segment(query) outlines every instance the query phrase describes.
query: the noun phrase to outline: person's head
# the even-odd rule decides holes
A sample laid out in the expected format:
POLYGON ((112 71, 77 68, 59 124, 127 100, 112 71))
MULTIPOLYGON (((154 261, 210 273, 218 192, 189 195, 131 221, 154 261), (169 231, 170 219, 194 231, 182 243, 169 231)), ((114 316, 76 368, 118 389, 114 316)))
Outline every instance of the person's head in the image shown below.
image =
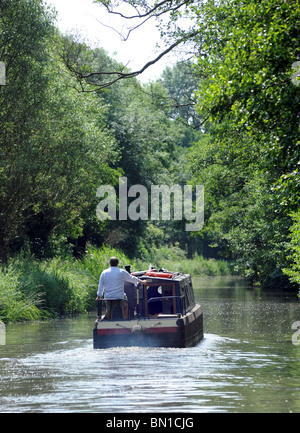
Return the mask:
POLYGON ((118 264, 119 262, 117 257, 111 257, 110 260, 110 265, 111 267, 115 267, 119 265, 118 264))

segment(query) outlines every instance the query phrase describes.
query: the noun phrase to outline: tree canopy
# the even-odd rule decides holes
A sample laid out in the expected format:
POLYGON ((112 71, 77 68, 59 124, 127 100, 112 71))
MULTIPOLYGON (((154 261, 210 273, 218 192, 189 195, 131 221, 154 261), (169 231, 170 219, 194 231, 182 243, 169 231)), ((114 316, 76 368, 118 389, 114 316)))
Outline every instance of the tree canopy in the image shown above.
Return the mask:
POLYGON ((276 277, 280 275, 285 258, 290 226, 290 212, 297 209, 299 196, 298 182, 299 148, 299 88, 291 81, 292 65, 300 56, 298 36, 299 32, 299 2, 274 1, 268 0, 257 2, 249 0, 245 2, 235 1, 207 2, 198 12, 201 26, 205 25, 205 32, 201 37, 201 55, 197 60, 196 70, 199 78, 198 111, 202 116, 209 116, 209 142, 206 146, 196 145, 191 153, 191 168, 197 177, 206 178, 207 199, 212 201, 211 230, 213 238, 235 257, 242 261, 248 272, 260 280, 268 282, 271 276, 276 277))

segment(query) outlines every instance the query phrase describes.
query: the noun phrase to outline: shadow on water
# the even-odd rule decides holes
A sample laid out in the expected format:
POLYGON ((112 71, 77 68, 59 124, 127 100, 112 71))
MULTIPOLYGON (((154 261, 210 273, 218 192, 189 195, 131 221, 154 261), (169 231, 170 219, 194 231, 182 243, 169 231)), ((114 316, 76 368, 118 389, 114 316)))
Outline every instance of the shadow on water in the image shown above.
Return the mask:
POLYGON ((234 278, 219 278, 193 279, 196 298, 203 306, 205 338, 198 346, 187 349, 145 348, 139 347, 96 350, 92 349, 92 333, 94 314, 68 319, 37 323, 9 325, 7 329, 7 346, 0 346, 0 411, 8 412, 191 412, 300 412, 300 347, 291 343, 292 322, 299 320, 299 302, 295 294, 263 294, 248 288, 244 281, 234 278))

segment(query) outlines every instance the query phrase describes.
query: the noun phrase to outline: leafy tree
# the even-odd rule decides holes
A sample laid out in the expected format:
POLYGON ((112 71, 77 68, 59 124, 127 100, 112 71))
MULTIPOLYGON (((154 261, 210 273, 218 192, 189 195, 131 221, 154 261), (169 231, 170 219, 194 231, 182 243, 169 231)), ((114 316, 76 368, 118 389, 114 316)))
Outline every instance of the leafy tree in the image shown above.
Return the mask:
MULTIPOLYGON (((178 159, 180 154, 178 145, 184 138, 183 126, 171 119, 168 111, 169 103, 169 96, 160 82, 142 85, 134 78, 130 81, 120 81, 105 89, 97 91, 97 96, 106 107, 105 118, 108 126, 117 141, 120 154, 120 158, 115 167, 121 169, 123 174, 128 179, 128 187, 140 184, 146 186, 149 193, 149 210, 150 208, 150 189, 152 184, 168 184, 177 183, 178 173, 182 171, 178 159)), ((112 68, 122 67, 111 62, 103 50, 91 50, 83 42, 79 46, 68 39, 64 47, 64 56, 67 53, 75 71, 88 71, 89 76, 85 82, 80 81, 79 89, 87 93, 92 86, 97 85, 97 79, 101 84, 101 77, 93 73, 101 67, 112 68)), ((121 247, 133 256, 140 248, 139 238, 148 239, 147 243, 149 244, 149 238, 146 232, 157 233, 157 242, 160 242, 160 229, 153 230, 153 224, 146 221, 128 221, 111 221, 107 224, 106 241, 115 246, 121 247)), ((154 242, 153 236, 150 243, 154 242)), ((118 184, 114 185, 118 189, 118 184)))
POLYGON ((290 224, 289 212, 297 203, 297 193, 298 183, 297 174, 299 130, 299 88, 291 82, 291 65, 300 55, 296 41, 299 30, 299 2, 291 2, 267 0, 259 2, 249 0, 245 2, 224 0, 218 3, 210 1, 197 9, 199 24, 205 31, 198 37, 202 53, 198 60, 197 72, 199 77, 198 107, 200 115, 209 117, 210 142, 203 147, 200 142, 191 152, 190 160, 195 179, 206 177, 206 202, 209 206, 210 220, 209 224, 212 237, 224 246, 235 258, 242 259, 243 265, 259 281, 270 284, 270 278, 279 276, 285 260, 286 241, 290 224))
MULTIPOLYGON (((41 217, 42 221, 41 228, 45 235, 45 242, 51 233, 58 235, 68 236, 75 239, 83 234, 84 229, 88 222, 98 225, 98 231, 101 225, 96 223, 96 190, 101 183, 105 184, 115 180, 118 172, 111 167, 118 158, 118 150, 114 139, 103 122, 105 109, 96 94, 86 94, 78 93, 72 80, 57 57, 54 45, 51 59, 51 84, 48 88, 48 92, 41 121, 43 125, 35 140, 43 145, 39 150, 45 169, 40 177, 40 189, 34 200, 29 230, 37 235, 41 217), (44 143, 47 143, 47 149, 44 149, 44 143)), ((44 236, 35 236, 40 240, 44 236)))
POLYGON ((287 259, 290 266, 283 269, 284 274, 286 274, 290 279, 292 283, 296 283, 300 287, 300 212, 296 212, 292 214, 293 218, 293 224, 290 229, 291 235, 291 239, 289 247, 290 254, 287 259))
MULTIPOLYGON (((0 244, 1 258, 5 262, 10 248, 20 249, 28 240, 32 250, 40 256, 44 254, 50 235, 77 238, 82 232, 87 221, 96 220, 95 210, 90 217, 91 207, 96 206, 96 191, 99 184, 109 182, 116 177, 117 172, 112 168, 118 153, 114 139, 107 129, 104 122, 104 109, 100 99, 94 94, 86 94, 78 93, 75 82, 58 57, 61 40, 53 26, 53 16, 37 1, 30 2, 23 0, 13 3, 9 2, 0 3, 3 7, 0 26, 1 34, 2 58, 7 67, 7 83, 0 89, 1 157, 1 170, 0 244), (15 34, 15 38, 7 38, 7 34, 15 34)), ((98 221, 98 231, 102 227, 98 221)))
POLYGON ((44 9, 39 1, 30 1, 18 0, 14 2, 3 0, 0 4, 0 56, 6 67, 6 85, 0 87, 0 150, 1 154, 0 165, 0 260, 6 260, 9 245, 20 236, 20 228, 24 222, 24 212, 31 203, 31 195, 35 187, 34 183, 37 166, 34 157, 34 150, 30 143, 33 130, 39 128, 36 120, 41 112, 41 103, 44 98, 48 83, 45 69, 48 62, 48 52, 47 40, 53 32, 50 13, 44 9))
POLYGON ((184 62, 179 62, 173 67, 167 67, 163 72, 161 78, 162 84, 167 91, 170 98, 169 116, 174 119, 180 119, 185 122, 185 124, 190 126, 195 129, 200 126, 201 122, 195 108, 196 104, 196 95, 199 85, 199 81, 193 72, 193 64, 189 61, 184 62))

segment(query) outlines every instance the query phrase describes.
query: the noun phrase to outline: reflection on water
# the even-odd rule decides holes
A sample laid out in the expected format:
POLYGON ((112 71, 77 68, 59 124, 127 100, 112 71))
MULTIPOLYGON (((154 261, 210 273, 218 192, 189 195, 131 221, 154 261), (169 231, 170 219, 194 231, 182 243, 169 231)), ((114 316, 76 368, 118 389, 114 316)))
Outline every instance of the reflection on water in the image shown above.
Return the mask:
POLYGON ((203 305, 205 339, 196 347, 187 349, 143 348, 114 348, 96 351, 92 347, 92 331, 94 315, 47 322, 11 325, 7 327, 6 346, 0 346, 0 411, 8 412, 188 412, 300 412, 300 347, 291 343, 292 323, 300 319, 299 302, 295 294, 261 293, 248 289, 243 281, 227 278, 194 279, 196 298, 203 305))

